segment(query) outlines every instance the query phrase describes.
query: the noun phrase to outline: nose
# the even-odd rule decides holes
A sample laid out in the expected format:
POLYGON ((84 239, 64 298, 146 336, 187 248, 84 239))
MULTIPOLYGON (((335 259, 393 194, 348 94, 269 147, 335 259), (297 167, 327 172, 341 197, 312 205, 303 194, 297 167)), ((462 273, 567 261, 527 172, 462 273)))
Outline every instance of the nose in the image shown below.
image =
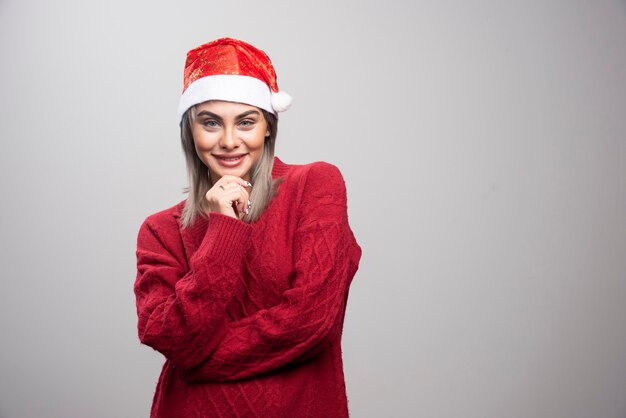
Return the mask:
POLYGON ((236 136, 236 133, 233 128, 226 128, 223 134, 220 139, 219 144, 223 149, 231 149, 239 147, 239 142, 236 136))

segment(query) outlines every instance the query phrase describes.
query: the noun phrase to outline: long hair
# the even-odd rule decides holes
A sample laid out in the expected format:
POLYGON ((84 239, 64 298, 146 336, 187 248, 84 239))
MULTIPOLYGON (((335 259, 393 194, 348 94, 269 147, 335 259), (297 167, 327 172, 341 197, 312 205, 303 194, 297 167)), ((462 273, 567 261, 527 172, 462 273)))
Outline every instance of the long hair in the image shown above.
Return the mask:
MULTIPOLYGON (((192 133, 192 126, 195 119, 195 105, 184 113, 180 124, 182 146, 186 161, 189 184, 185 191, 189 194, 182 213, 182 226, 186 228, 194 224, 198 216, 207 217, 207 207, 205 195, 212 186, 207 166, 200 160, 196 151, 192 133)), ((244 216, 243 221, 252 222, 259 218, 275 194, 277 182, 272 180, 272 172, 277 131, 277 120, 276 116, 260 108, 268 126, 269 136, 265 138, 264 146, 261 156, 251 170, 251 182, 253 186, 249 199, 252 205, 249 214, 244 216)))

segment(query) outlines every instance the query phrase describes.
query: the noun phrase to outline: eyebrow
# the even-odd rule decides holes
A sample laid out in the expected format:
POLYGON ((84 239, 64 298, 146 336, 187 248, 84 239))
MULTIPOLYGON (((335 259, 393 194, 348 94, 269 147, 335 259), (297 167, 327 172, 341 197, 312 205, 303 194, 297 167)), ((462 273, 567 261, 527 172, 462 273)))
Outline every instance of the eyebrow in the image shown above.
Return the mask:
MULTIPOLYGON (((201 116, 206 116, 222 121, 223 119, 222 117, 212 112, 205 110, 203 110, 196 115, 196 117, 201 116)), ((253 109, 240 114, 236 116, 236 119, 241 119, 246 117, 250 115, 260 115, 259 111, 253 109)))

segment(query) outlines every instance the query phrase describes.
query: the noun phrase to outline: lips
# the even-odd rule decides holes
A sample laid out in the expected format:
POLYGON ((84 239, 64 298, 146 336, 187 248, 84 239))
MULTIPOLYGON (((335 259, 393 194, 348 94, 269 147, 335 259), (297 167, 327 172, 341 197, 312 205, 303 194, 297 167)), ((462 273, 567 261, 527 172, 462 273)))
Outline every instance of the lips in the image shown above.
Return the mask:
POLYGON ((214 155, 214 156, 220 165, 227 167, 233 167, 239 165, 243 160, 246 154, 234 154, 230 155, 226 154, 222 155, 214 155))

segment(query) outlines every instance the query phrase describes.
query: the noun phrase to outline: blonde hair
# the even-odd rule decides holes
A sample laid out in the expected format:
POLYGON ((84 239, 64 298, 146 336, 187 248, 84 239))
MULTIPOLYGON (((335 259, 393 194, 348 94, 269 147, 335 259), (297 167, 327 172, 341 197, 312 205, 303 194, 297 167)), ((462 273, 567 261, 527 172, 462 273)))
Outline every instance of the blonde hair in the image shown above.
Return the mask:
MULTIPOLYGON (((183 114, 180 126, 181 132, 181 142, 186 161, 189 185, 184 191, 189 194, 183 210, 181 218, 183 229, 193 225, 198 216, 207 217, 207 212, 205 195, 212 186, 207 166, 200 160, 196 151, 192 133, 192 125, 195 119, 195 105, 183 114)), ((252 205, 249 214, 244 216, 243 221, 248 222, 256 221, 261 215, 275 194, 278 181, 272 180, 272 172, 274 157, 275 144, 277 133, 277 120, 276 116, 262 109, 259 109, 263 114, 268 126, 269 136, 265 138, 264 148, 259 159, 252 168, 250 179, 253 186, 249 199, 252 205)))

